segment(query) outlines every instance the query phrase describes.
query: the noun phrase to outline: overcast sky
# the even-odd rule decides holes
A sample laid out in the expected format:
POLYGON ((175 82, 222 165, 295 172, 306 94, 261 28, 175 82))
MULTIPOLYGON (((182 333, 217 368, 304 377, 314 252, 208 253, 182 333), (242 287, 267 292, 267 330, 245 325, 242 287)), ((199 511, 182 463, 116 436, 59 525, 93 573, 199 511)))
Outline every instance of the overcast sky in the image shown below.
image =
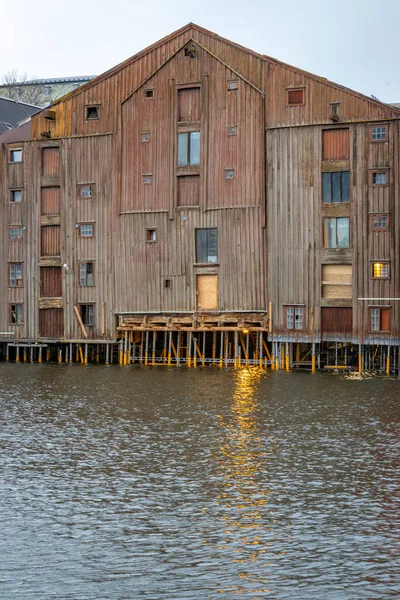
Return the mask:
POLYGON ((166 35, 191 21, 237 43, 317 74, 370 96, 372 94, 385 102, 400 102, 400 69, 398 64, 400 55, 400 0, 226 0, 176 1, 150 0, 61 0, 43 3, 30 0, 0 0, 1 27, 0 38, 0 79, 9 71, 15 69, 22 73, 39 78, 100 74, 166 35))

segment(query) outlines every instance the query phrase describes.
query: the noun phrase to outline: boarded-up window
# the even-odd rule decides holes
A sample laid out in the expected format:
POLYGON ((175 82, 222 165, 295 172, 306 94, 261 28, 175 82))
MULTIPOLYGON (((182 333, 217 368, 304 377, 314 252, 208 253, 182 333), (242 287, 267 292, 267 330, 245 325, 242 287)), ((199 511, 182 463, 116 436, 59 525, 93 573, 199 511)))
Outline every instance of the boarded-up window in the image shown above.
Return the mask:
POLYGON ((41 189, 41 215, 60 215, 60 187, 47 187, 41 189))
POLYGON ((41 226, 41 256, 60 256, 60 226, 56 225, 50 226, 41 226))
POLYGON ((59 147, 53 147, 49 148, 42 148, 42 176, 58 176, 59 174, 60 159, 59 156, 59 147))
POLYGON ((63 309, 59 308, 50 308, 46 309, 39 309, 39 336, 46 338, 58 338, 62 337, 64 333, 63 316, 63 309))
POLYGON ((349 160, 350 152, 350 146, 349 129, 330 129, 322 131, 323 155, 323 160, 349 160))
POLYGON ((218 276, 218 275, 197 275, 197 310, 217 310, 219 307, 218 276))
POLYGON ((195 206, 199 205, 199 176, 196 175, 192 176, 180 176, 177 178, 178 182, 178 206, 195 206))
POLYGON ((49 297, 62 297, 61 267, 41 267, 40 272, 41 280, 40 293, 42 298, 49 297))
POLYGON ((321 327, 322 333, 348 334, 352 334, 352 308, 346 307, 323 307, 321 310, 321 327))
POLYGON ((290 106, 296 106, 303 105, 304 103, 304 91, 303 87, 298 89, 288 89, 287 92, 287 104, 290 106))
POLYGON ((178 121, 200 121, 200 87, 194 87, 192 88, 186 88, 178 90, 178 121))
POLYGON ((325 299, 352 299, 352 265, 334 265, 322 265, 322 297, 325 299))

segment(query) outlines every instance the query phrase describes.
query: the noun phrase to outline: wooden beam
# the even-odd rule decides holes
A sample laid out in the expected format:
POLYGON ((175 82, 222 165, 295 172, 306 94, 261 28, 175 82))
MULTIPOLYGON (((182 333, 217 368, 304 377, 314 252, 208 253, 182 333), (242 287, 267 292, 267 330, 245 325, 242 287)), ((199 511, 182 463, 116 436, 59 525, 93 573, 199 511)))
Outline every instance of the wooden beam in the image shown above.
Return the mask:
POLYGON ((82 320, 78 307, 75 304, 74 309, 75 313, 79 324, 81 328, 83 334, 85 338, 88 338, 88 334, 82 320))

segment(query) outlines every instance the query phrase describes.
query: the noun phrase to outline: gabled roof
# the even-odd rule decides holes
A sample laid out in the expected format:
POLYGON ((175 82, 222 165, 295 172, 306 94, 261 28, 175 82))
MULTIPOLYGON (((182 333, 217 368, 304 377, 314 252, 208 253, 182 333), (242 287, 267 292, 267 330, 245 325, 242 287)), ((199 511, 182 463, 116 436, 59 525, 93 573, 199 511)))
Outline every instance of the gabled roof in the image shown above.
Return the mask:
MULTIPOLYGON (((325 78, 275 59, 264 54, 260 54, 237 43, 222 37, 209 30, 191 22, 161 39, 124 61, 76 89, 72 91, 53 103, 56 104, 79 94, 87 90, 129 66, 144 56, 150 53, 167 42, 189 31, 194 30, 221 41, 228 45, 238 49, 272 65, 276 65, 288 69, 329 86, 345 92, 367 101, 379 107, 389 107, 400 114, 400 110, 393 105, 387 104, 329 80, 325 78)), ((193 38, 194 42, 198 41, 193 38)))
POLYGON ((21 102, 17 102, 11 99, 3 97, 0 97, 0 134, 4 132, 8 131, 12 128, 17 127, 18 123, 26 118, 35 114, 42 110, 42 108, 37 106, 21 102))

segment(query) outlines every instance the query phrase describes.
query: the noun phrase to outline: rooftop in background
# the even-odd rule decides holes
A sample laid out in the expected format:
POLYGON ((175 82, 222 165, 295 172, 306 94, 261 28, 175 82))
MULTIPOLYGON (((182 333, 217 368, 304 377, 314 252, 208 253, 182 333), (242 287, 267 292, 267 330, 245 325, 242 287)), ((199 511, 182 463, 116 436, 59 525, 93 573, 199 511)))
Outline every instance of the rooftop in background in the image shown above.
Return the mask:
POLYGON ((0 134, 16 128, 20 122, 40 111, 41 107, 22 102, 17 102, 9 98, 0 97, 0 134))
POLYGON ((8 83, 0 83, 0 96, 7 97, 18 102, 30 103, 44 107, 84 84, 95 78, 95 76, 92 75, 88 76, 82 76, 55 78, 37 79, 8 83))

